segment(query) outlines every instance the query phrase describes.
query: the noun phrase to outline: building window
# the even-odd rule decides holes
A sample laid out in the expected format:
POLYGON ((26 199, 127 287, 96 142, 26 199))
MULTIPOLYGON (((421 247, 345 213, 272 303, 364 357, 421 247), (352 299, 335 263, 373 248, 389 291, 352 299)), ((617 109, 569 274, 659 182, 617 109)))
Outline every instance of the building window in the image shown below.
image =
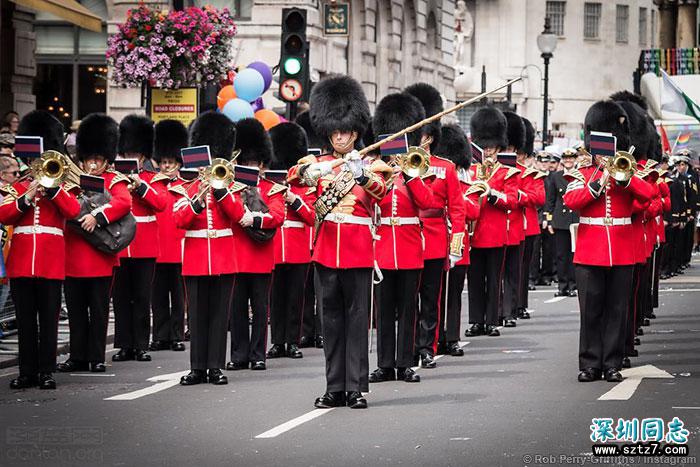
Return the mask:
POLYGON ((657 47, 656 46, 656 20, 657 22, 656 15, 656 10, 652 9, 651 12, 651 37, 650 44, 651 48, 657 47))
POLYGON ((629 34, 629 6, 625 5, 616 5, 616 42, 621 43, 627 43, 629 34))
POLYGON ((566 1, 547 1, 546 6, 546 12, 545 16, 550 18, 550 22, 553 33, 559 36, 564 36, 564 25, 565 11, 566 1))
POLYGON ((584 38, 589 39, 599 39, 599 31, 601 15, 601 3, 592 3, 586 2, 584 5, 584 38))
POLYGON ((645 47, 646 47, 647 43, 647 8, 639 8, 639 45, 645 47))

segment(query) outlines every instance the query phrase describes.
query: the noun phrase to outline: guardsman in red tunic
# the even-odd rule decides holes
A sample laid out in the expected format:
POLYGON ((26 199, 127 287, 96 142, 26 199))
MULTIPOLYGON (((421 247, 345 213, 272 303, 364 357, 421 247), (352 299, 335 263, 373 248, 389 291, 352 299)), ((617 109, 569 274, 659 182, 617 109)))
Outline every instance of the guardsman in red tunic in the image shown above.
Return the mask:
MULTIPOLYGON (((423 261, 423 241, 418 210, 429 208, 433 203, 432 191, 418 174, 402 171, 394 155, 388 162, 393 166, 394 175, 386 196, 379 202, 380 224, 377 230, 378 239, 375 245, 375 259, 382 272, 383 278, 376 288, 377 330, 377 354, 378 368, 369 375, 369 383, 376 383, 398 379, 407 382, 420 382, 420 377, 411 369, 414 356, 414 342, 417 314, 417 295, 423 261)), ((391 134, 425 119, 423 105, 414 97, 405 93, 394 93, 383 98, 376 107, 372 127, 375 134, 391 134)), ((419 146, 422 132, 417 131, 407 135, 409 146, 419 146)))
MULTIPOLYGON (((79 371, 105 372, 105 353, 108 322, 110 293, 113 280, 113 271, 118 262, 117 254, 111 254, 100 251, 87 241, 82 234, 71 228, 66 230, 66 276, 64 290, 69 319, 70 337, 70 358, 57 366, 59 371, 68 373, 79 371)), ((131 196, 128 188, 129 180, 126 176, 107 169, 116 157, 119 133, 118 124, 109 116, 97 113, 89 115, 82 120, 76 136, 77 156, 85 173, 104 179, 104 191, 109 194, 109 202, 78 219, 83 230, 90 232, 118 221, 130 213, 131 205, 131 196)))
POLYGON ((317 187, 318 200, 315 204, 317 235, 312 260, 316 265, 320 288, 316 292, 321 296, 327 385, 325 394, 315 400, 315 407, 320 408, 346 406, 357 409, 367 408, 367 403, 361 392, 368 392, 368 335, 370 307, 370 291, 374 261, 373 248, 374 236, 372 219, 376 204, 387 194, 387 178, 391 176, 391 168, 381 161, 366 163, 353 148, 361 143, 363 134, 370 122, 369 106, 360 84, 349 76, 335 75, 320 81, 312 90, 310 101, 310 118, 315 131, 330 142, 334 152, 317 158, 306 158, 290 170, 289 179, 291 184, 299 177, 309 185, 317 187))
POLYGON ((499 303, 503 296, 501 285, 507 241, 508 223, 507 212, 516 208, 518 201, 517 184, 510 180, 519 174, 519 169, 506 167, 497 161, 497 153, 508 145, 506 118, 500 110, 492 107, 478 109, 470 121, 472 141, 483 149, 483 163, 470 166, 471 178, 475 187, 485 183, 486 189, 480 193, 481 199, 481 207, 471 240, 470 265, 468 272, 469 317, 470 327, 464 334, 468 337, 483 335, 499 336, 499 303))
MULTIPOLYGON (((235 222, 232 226, 234 235, 234 247, 233 252, 236 264, 236 272, 230 316, 229 328, 231 333, 231 360, 227 365, 227 370, 241 370, 249 367, 253 370, 266 370, 265 356, 269 315, 269 301, 272 272, 274 265, 274 243, 272 237, 251 236, 250 232, 235 222), (252 310, 252 323, 249 327, 249 309, 252 310)), ((240 120, 236 125, 236 150, 240 151, 236 159, 236 169, 247 167, 256 169, 255 178, 246 180, 245 188, 238 192, 255 219, 252 228, 268 231, 275 235, 284 218, 284 193, 287 188, 259 176, 259 171, 270 164, 272 156, 272 145, 269 137, 261 123, 253 118, 240 120), (250 201, 255 198, 259 201, 255 209, 250 201)))
MULTIPOLYGON (((446 288, 446 272, 460 260, 464 253, 464 241, 466 225, 464 212, 465 208, 462 192, 454 163, 436 155, 435 150, 440 144, 441 125, 438 120, 423 127, 422 147, 427 148, 431 156, 431 167, 428 179, 435 198, 433 206, 420 212, 425 241, 424 264, 420 288, 420 307, 417 334, 416 352, 423 368, 436 368, 434 357, 437 351, 440 325, 442 319, 444 299, 446 288), (451 231, 447 229, 449 220, 451 231)), ((416 97, 424 107, 426 117, 434 115, 443 110, 442 97, 437 89, 425 83, 418 83, 405 88, 406 92, 416 97)))
MULTIPOLYGON (((632 216, 634 202, 645 203, 651 198, 651 190, 648 184, 635 174, 626 181, 618 181, 609 176, 605 158, 596 155, 591 166, 570 172, 571 181, 564 196, 564 204, 579 213, 580 217, 574 259, 581 312, 581 321, 579 359, 579 382, 597 381, 602 376, 609 382, 623 381, 619 370, 622 366, 626 317, 630 298, 628 292, 632 286, 635 259, 635 253, 628 240, 633 237, 632 216)), ((617 147, 629 148, 629 118, 624 109, 612 101, 599 101, 590 108, 584 122, 586 146, 590 145, 590 131, 611 132, 617 139, 617 147)))
MULTIPOLYGON (((74 218, 79 214, 80 206, 76 198, 65 190, 62 184, 54 187, 44 187, 34 178, 18 180, 6 189, 8 193, 0 206, 0 223, 14 226, 14 231, 7 262, 7 275, 10 279, 11 294, 15 305, 19 345, 19 376, 10 382, 11 389, 22 389, 38 385, 42 389, 55 389, 57 385, 52 375, 55 369, 59 311, 61 306, 61 286, 65 276, 65 249, 64 232, 66 220, 74 218)), ((44 151, 52 150, 64 153, 63 136, 63 126, 56 118, 44 111, 33 111, 23 117, 19 124, 18 135, 43 137, 44 151)))
POLYGON ((120 123, 119 152, 120 158, 138 159, 138 173, 127 174, 131 180, 129 188, 132 193, 132 213, 137 222, 136 234, 130 245, 119 253, 120 263, 115 273, 113 300, 115 319, 115 337, 114 346, 121 350, 111 357, 114 362, 130 360, 150 361, 151 357, 147 352, 149 346, 150 328, 150 317, 152 286, 156 259, 159 253, 158 230, 155 213, 165 210, 168 177, 162 174, 142 170, 144 162, 152 156, 154 130, 152 121, 146 116, 128 115, 120 123))
MULTIPOLYGON (((447 285, 447 294, 444 298, 444 308, 446 312, 439 326, 439 347, 443 348, 445 352, 452 356, 464 356, 464 351, 458 344, 460 333, 462 302, 462 293, 464 289, 467 270, 469 263, 469 235, 464 236, 464 253, 462 259, 449 271, 447 285)), ((480 207, 477 193, 468 193, 471 181, 469 169, 471 165, 471 152, 467 135, 458 124, 449 124, 442 127, 440 141, 437 152, 454 163, 457 171, 465 207, 465 219, 468 225, 475 221, 479 215, 480 207)))
POLYGON ((521 117, 525 125, 525 144, 521 151, 518 151, 518 167, 521 171, 522 186, 521 190, 527 195, 525 199, 521 199, 525 217, 525 241, 523 245, 523 251, 521 267, 521 274, 519 280, 519 298, 515 316, 519 319, 529 319, 528 302, 529 282, 528 278, 535 248, 538 239, 541 233, 538 212, 545 203, 545 187, 544 180, 548 174, 538 171, 534 166, 534 143, 535 131, 531 122, 527 119, 521 117))
POLYGON ((161 174, 168 178, 165 210, 156 213, 158 230, 159 252, 156 263, 152 292, 153 328, 153 339, 149 347, 151 351, 171 349, 175 351, 185 351, 184 326, 185 308, 184 285, 182 275, 182 264, 183 244, 185 231, 176 227, 173 215, 173 207, 179 196, 175 187, 182 185, 186 181, 178 176, 182 164, 181 149, 187 146, 187 130, 183 124, 176 120, 162 120, 155 125, 154 153, 152 158, 157 162, 161 174))
MULTIPOLYGON (((283 222, 274 238, 274 253, 275 267, 273 275, 270 322, 272 346, 267 353, 267 358, 276 358, 285 356, 289 358, 302 358, 304 354, 298 349, 302 331, 302 316, 305 304, 305 289, 310 272, 311 252, 309 239, 314 222, 314 205, 316 198, 316 191, 314 187, 306 186, 298 179, 289 184, 284 196, 285 201, 283 222)), ((277 125, 269 130, 274 152, 270 166, 270 170, 286 172, 308 153, 307 137, 303 128, 296 123, 286 122, 277 125)))
MULTIPOLYGON (((228 383, 227 377, 220 371, 225 367, 227 328, 236 266, 235 262, 232 223, 238 222, 245 226, 253 224, 253 215, 245 211, 241 198, 235 192, 241 190, 240 184, 233 182, 226 188, 213 189, 208 180, 197 179, 186 187, 182 185, 176 188, 181 197, 174 205, 174 216, 177 227, 185 230, 185 236, 182 273, 185 281, 185 293, 189 318, 191 372, 181 378, 180 385, 194 385, 206 382, 219 385, 228 383)), ((189 146, 209 146, 212 158, 232 159, 236 132, 234 123, 221 113, 209 111, 202 114, 190 125, 189 146)))

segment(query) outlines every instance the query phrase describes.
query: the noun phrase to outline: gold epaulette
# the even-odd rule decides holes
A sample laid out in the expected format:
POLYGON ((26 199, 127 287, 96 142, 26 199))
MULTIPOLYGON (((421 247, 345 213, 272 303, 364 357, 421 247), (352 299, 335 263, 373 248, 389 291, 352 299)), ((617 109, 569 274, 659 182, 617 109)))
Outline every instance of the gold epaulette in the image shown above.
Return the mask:
POLYGON ((151 180, 151 183, 156 182, 162 181, 166 182, 166 183, 170 181, 170 177, 169 177, 166 175, 161 173, 157 173, 156 176, 155 174, 151 180))
POLYGON ((232 193, 236 193, 241 191, 248 187, 244 184, 239 182, 234 182, 234 183, 229 189, 230 192, 232 193))
POLYGON ((475 185, 471 185, 466 191, 463 196, 464 199, 473 194, 479 193, 483 192, 483 187, 481 186, 475 185))
POLYGON ((564 174, 564 178, 568 177, 572 179, 577 180, 583 183, 585 183, 585 176, 577 169, 573 169, 567 173, 564 174))
POLYGON ((114 176, 109 186, 109 190, 110 189, 116 184, 120 182, 124 182, 130 185, 131 181, 126 175, 125 175, 119 172, 111 170, 107 170, 106 173, 110 173, 114 175, 114 176))
POLYGON ((287 186, 276 183, 273 182, 273 185, 270 190, 269 190, 267 195, 270 196, 280 193, 285 192, 288 188, 287 186))
POLYGON ((5 196, 10 196, 14 198, 15 200, 18 196, 18 193, 16 189, 10 184, 5 184, 1 186, 0 187, 0 193, 2 193, 4 197, 5 196))
POLYGON ((316 187, 309 187, 305 193, 306 196, 311 195, 315 193, 316 191, 316 187))
POLYGON ((510 167, 505 177, 506 180, 520 173, 521 172, 520 169, 514 168, 515 167, 510 167))
POLYGON ((536 176, 535 174, 535 179, 538 180, 544 178, 546 178, 548 174, 546 172, 538 171, 537 172, 536 176))
POLYGON ((181 184, 176 184, 178 185, 173 185, 169 187, 168 186, 168 191, 172 192, 181 196, 187 197, 188 195, 187 189, 181 184))
POLYGON ((522 175, 523 178, 527 177, 531 175, 535 174, 535 178, 539 171, 531 167, 527 167, 524 171, 522 175))
POLYGON ((312 155, 308 155, 301 158, 297 161, 297 164, 301 165, 302 164, 309 164, 318 162, 318 158, 312 155))

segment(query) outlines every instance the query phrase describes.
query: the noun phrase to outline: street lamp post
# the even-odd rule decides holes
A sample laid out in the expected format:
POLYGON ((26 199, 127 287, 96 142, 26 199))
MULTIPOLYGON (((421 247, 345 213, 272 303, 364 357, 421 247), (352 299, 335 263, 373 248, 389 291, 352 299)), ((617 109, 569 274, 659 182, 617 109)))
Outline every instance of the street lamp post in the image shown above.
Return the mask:
POLYGON ((548 91, 549 73, 548 75, 549 62, 557 45, 558 39, 557 35, 551 32, 550 18, 546 17, 543 31, 537 38, 537 44, 544 62, 544 94, 543 117, 542 140, 543 150, 546 145, 548 138, 548 91))

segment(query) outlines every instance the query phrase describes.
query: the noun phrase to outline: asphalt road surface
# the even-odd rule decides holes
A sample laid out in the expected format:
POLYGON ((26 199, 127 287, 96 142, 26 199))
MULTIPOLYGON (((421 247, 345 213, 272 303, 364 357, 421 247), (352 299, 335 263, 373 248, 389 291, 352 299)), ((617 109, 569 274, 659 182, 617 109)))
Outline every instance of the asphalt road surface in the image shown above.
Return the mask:
MULTIPOLYGON (((633 358, 633 372, 619 385, 603 382, 584 384, 576 382, 579 317, 577 298, 553 299, 553 288, 541 288, 531 294, 532 319, 502 331, 501 337, 477 337, 464 342, 465 357, 440 357, 436 370, 419 369, 422 383, 387 382, 370 386, 369 410, 314 410, 313 400, 325 390, 323 351, 305 348, 303 360, 269 359, 267 372, 228 371, 229 385, 178 386, 179 376, 189 368, 189 353, 153 352, 153 362, 108 363, 107 374, 57 374, 57 391, 10 391, 9 384, 17 369, 4 370, 0 375, 0 465, 218 465, 353 466, 358 465, 491 466, 676 464, 697 462, 700 457, 700 264, 696 261, 686 275, 662 284, 661 307, 642 339, 639 358, 633 358), (658 417, 668 422, 677 416, 689 432, 688 458, 601 458, 592 456, 591 425, 593 418, 624 419, 658 417)), ((375 354, 370 355, 370 366, 374 368, 375 354)))

